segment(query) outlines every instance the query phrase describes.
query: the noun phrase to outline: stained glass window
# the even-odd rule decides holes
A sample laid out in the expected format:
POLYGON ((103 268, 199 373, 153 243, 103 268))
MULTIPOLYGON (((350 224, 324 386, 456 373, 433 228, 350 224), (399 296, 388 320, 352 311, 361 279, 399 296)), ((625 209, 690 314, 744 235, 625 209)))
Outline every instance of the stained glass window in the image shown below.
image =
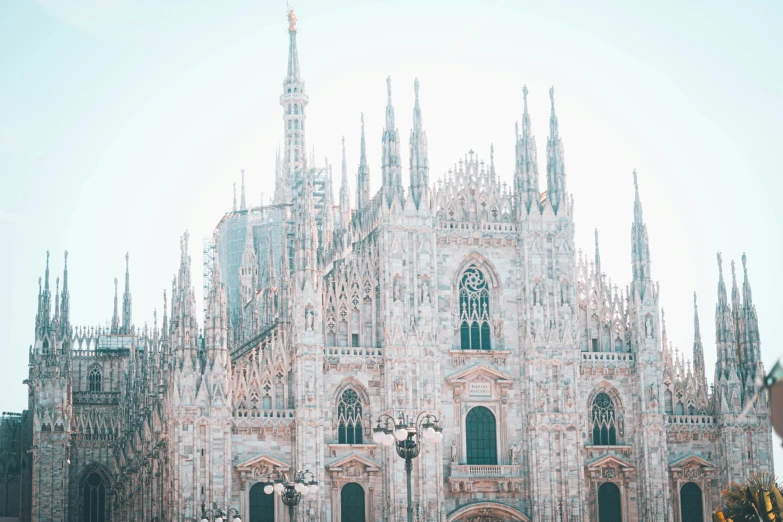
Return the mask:
POLYGON ((106 490, 101 476, 97 473, 91 473, 87 478, 84 485, 84 498, 82 522, 105 522, 106 500, 106 490))
POLYGON ((362 425, 362 407, 360 399, 357 393, 354 389, 349 388, 343 392, 338 405, 338 444, 362 444, 363 440, 362 425))
POLYGON ((93 367, 89 373, 89 391, 94 392, 101 392, 101 382, 102 378, 99 368, 93 367))
POLYGON ((497 465, 497 453, 496 422, 495 415, 487 408, 482 406, 478 406, 471 409, 466 416, 466 436, 467 464, 474 464, 497 465))
POLYGON ((602 392, 597 395, 593 402, 592 411, 593 445, 616 445, 616 419, 614 407, 612 400, 607 394, 602 392))
POLYGON ((459 290, 460 306, 460 318, 461 348, 473 350, 491 350, 490 329, 489 289, 483 273, 476 267, 472 265, 464 271, 460 284, 459 290))

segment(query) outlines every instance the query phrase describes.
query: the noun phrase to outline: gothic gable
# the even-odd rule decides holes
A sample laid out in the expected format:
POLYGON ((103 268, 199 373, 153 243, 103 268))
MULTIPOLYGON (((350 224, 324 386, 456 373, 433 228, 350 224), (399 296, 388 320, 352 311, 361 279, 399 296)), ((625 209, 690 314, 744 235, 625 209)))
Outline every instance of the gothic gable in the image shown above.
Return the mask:
POLYGON ((717 466, 702 458, 693 453, 687 455, 676 459, 670 462, 669 465, 671 471, 681 471, 687 468, 703 468, 704 471, 710 471, 718 469, 717 466))
POLYGON ((363 456, 352 453, 350 454, 339 458, 326 466, 327 470, 333 473, 354 468, 363 469, 364 472, 376 472, 380 470, 380 467, 373 461, 363 456))
POLYGON ((235 468, 241 473, 259 474, 264 475, 270 474, 276 471, 288 471, 290 466, 276 459, 265 454, 259 454, 235 465, 235 468))

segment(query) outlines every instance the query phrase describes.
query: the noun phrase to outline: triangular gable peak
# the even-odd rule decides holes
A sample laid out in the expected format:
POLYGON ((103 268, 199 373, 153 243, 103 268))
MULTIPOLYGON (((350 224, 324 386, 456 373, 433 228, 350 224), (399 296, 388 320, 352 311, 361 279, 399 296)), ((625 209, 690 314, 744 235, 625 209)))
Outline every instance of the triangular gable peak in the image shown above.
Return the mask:
POLYGON ((373 461, 363 456, 352 453, 334 461, 326 466, 327 470, 333 473, 349 469, 355 467, 364 468, 364 472, 376 472, 380 470, 380 467, 373 461))
POLYGON ((276 459, 265 454, 260 454, 237 464, 234 467, 241 473, 247 473, 253 475, 269 475, 279 471, 285 472, 289 470, 289 466, 286 464, 276 459))
POLYGON ((509 384, 509 385, 513 384, 513 377, 505 373, 491 367, 485 364, 478 364, 461 371, 445 379, 448 383, 453 385, 461 383, 466 383, 481 377, 487 378, 491 380, 509 384))
POLYGON ((701 468, 706 472, 716 470, 717 466, 710 462, 690 452, 690 454, 671 461, 669 465, 671 472, 682 471, 689 468, 701 468))
POLYGON ((614 455, 604 455, 587 464, 588 471, 595 471, 607 467, 612 467, 620 469, 623 471, 632 471, 636 468, 631 463, 624 459, 614 455))

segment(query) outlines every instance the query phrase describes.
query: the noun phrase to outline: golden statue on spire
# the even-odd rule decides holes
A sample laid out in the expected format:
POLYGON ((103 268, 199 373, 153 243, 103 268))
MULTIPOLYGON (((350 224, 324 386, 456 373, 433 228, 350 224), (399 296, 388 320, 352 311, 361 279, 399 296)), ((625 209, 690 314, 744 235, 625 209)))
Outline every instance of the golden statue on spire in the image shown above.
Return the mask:
POLYGON ((294 32, 296 31, 296 27, 297 19, 293 9, 288 6, 288 3, 287 5, 287 16, 289 23, 289 30, 290 32, 294 32))

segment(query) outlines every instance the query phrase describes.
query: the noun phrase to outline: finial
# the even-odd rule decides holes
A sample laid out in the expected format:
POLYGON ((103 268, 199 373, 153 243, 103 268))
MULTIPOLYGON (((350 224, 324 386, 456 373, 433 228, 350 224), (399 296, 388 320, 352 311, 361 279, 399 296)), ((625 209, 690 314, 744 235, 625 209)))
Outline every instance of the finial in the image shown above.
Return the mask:
MULTIPOLYGON (((68 253, 67 249, 64 253, 64 255, 65 269, 67 270, 68 253)), ((743 265, 744 263, 744 253, 743 255, 743 265)))
POLYGON ((343 155, 345 154, 345 137, 343 136, 342 135, 341 139, 343 155))
MULTIPOLYGON (((527 84, 523 85, 523 97, 525 102, 527 101, 528 89, 526 85, 527 84)), ((554 91, 550 91, 551 94, 554 91)))
POLYGON ((386 80, 387 86, 387 93, 390 99, 391 95, 391 78, 389 75, 386 80))
POLYGON ((742 256, 741 260, 742 259, 743 270, 747 275, 747 265, 746 267, 747 262, 746 258, 746 254, 743 252, 742 256))
POLYGON ((115 296, 116 296, 118 289, 118 278, 115 277, 114 279, 115 289, 115 296))
POLYGON ((633 173, 634 185, 636 189, 637 193, 638 191, 638 187, 637 172, 635 168, 633 171, 633 173))
POLYGON ((736 280, 736 278, 735 263, 733 259, 730 264, 731 268, 732 276, 732 278, 736 280))
POLYGON ((46 252, 46 266, 48 270, 49 264, 50 251, 48 249, 46 252))
POLYGON ((126 252, 126 257, 125 255, 126 263, 126 272, 128 271, 129 267, 129 254, 130 253, 126 252))
POLYGON ((419 87, 419 82, 417 78, 415 78, 414 85, 415 97, 418 101, 419 87))
POLYGON ((294 32, 296 31, 296 27, 297 19, 294 13, 294 10, 288 6, 288 2, 286 5, 287 9, 287 18, 289 22, 289 30, 290 32, 294 32))
POLYGON ((552 108, 554 110, 554 86, 550 87, 549 94, 551 102, 552 108))
POLYGON ((697 307, 697 294, 695 290, 693 295, 694 301, 694 307, 697 307))
POLYGON ((361 114, 361 120, 362 132, 364 132, 364 120, 363 111, 361 114))
POLYGON ((595 244, 596 250, 598 249, 599 239, 599 233, 597 227, 594 231, 595 244))
POLYGON ((494 162, 494 143, 491 143, 490 151, 491 153, 491 161, 494 162))
POLYGON ((722 255, 720 251, 717 254, 717 258, 719 269, 720 274, 722 279, 722 255))

